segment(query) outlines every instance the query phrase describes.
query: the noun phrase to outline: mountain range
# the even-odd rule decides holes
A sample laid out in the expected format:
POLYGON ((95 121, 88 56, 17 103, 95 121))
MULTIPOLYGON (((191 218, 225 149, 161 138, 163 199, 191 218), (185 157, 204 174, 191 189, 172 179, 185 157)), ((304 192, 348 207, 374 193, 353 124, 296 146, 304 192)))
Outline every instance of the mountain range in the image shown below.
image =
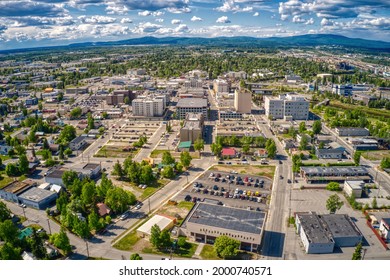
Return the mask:
POLYGON ((57 48, 68 49, 76 48, 95 47, 123 46, 130 45, 158 45, 189 46, 194 45, 205 46, 228 47, 270 47, 274 48, 281 47, 304 47, 327 46, 335 46, 375 51, 390 52, 390 42, 378 41, 355 38, 351 38, 339 35, 325 34, 308 34, 304 35, 287 37, 279 37, 259 38, 240 36, 242 37, 216 37, 212 38, 190 37, 164 37, 160 38, 154 37, 145 37, 129 39, 117 41, 95 42, 74 43, 66 46, 50 47, 34 48, 14 50, 8 50, 0 51, 2 53, 7 53, 22 52, 34 50, 41 50, 57 48))

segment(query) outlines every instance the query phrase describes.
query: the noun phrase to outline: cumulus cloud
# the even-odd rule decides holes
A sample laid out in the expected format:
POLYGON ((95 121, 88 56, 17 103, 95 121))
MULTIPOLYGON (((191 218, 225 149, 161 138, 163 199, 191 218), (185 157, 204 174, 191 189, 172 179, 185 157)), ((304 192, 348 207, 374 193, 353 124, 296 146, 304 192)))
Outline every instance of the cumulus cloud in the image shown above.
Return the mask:
POLYGON ((164 19, 162 18, 156 18, 155 20, 156 22, 160 22, 160 23, 164 22, 164 19))
POLYGON ((96 15, 94 16, 89 17, 85 16, 79 16, 78 18, 82 23, 95 24, 105 24, 114 23, 116 20, 116 18, 106 16, 96 15))
POLYGON ((223 16, 219 18, 215 21, 218 23, 229 23, 231 22, 227 16, 223 16))
POLYGON ((135 33, 141 34, 146 33, 151 33, 155 32, 163 26, 149 22, 144 22, 144 23, 137 24, 139 25, 132 31, 135 33))
POLYGON ((133 21, 129 18, 122 18, 120 22, 123 24, 132 23, 133 21))
POLYGON ((185 24, 180 24, 179 26, 175 28, 175 32, 180 33, 187 32, 189 29, 187 25, 185 24))
POLYGON ((174 14, 191 13, 191 9, 188 7, 184 7, 178 8, 174 7, 171 7, 167 8, 167 11, 174 14))
POLYGON ((203 19, 199 17, 195 16, 194 15, 191 19, 192 22, 203 21, 203 19))
POLYGON ((222 6, 216 8, 217 11, 222 12, 235 12, 233 13, 240 12, 253 12, 253 7, 251 6, 247 6, 243 7, 239 4, 248 3, 257 2, 259 1, 238 0, 225 0, 222 6))
POLYGON ((301 16, 295 15, 292 20, 292 22, 297 23, 302 23, 306 21, 300 17, 301 16))
POLYGON ((314 24, 314 20, 315 19, 311 18, 305 22, 305 25, 313 25, 314 24))
POLYGON ((188 8, 189 0, 135 0, 117 0, 119 3, 124 5, 130 9, 133 10, 142 10, 155 11, 166 8, 169 9, 181 9, 188 8))
POLYGON ((178 25, 176 24, 181 24, 182 22, 182 20, 177 19, 173 19, 171 22, 171 24, 178 25))
POLYGON ((255 12, 253 15, 254 17, 258 17, 259 16, 259 12, 255 12))
POLYGON ((62 7, 58 5, 51 4, 45 3, 22 0, 20 1, 0 1, 0 17, 36 16, 47 17, 55 17, 64 16, 67 11, 62 7))
POLYGON ((129 11, 129 10, 126 6, 122 5, 118 5, 114 2, 108 2, 107 5, 106 9, 105 9, 108 15, 109 14, 124 15, 128 13, 129 11))
POLYGON ((150 11, 144 10, 146 11, 138 12, 139 17, 140 16, 145 16, 143 17, 150 16, 152 13, 150 11))

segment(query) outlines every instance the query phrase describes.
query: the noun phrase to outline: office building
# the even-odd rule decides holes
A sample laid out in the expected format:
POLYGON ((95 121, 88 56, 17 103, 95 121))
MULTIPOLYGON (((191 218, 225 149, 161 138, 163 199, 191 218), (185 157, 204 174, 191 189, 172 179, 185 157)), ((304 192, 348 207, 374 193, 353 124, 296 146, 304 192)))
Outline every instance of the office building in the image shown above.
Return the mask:
POLYGON ((302 96, 295 95, 291 94, 281 95, 278 97, 266 96, 264 97, 265 107, 265 112, 268 118, 272 117, 272 119, 298 120, 307 120, 309 113, 309 102, 302 96))
POLYGON ((250 91, 246 89, 237 89, 235 90, 234 99, 234 104, 235 110, 239 113, 245 113, 249 114, 251 113, 252 95, 250 91))
POLYGON ((229 91, 229 85, 227 81, 225 80, 220 79, 216 79, 215 81, 214 79, 213 86, 214 91, 216 94, 221 93, 228 93, 229 91))
POLYGON ((153 96, 154 97, 139 97, 133 100, 132 103, 132 108, 133 114, 134 116, 155 117, 162 116, 164 113, 165 106, 165 102, 164 98, 161 98, 153 96))
POLYGON ((199 79, 191 78, 193 79, 191 79, 184 81, 184 88, 202 88, 203 86, 203 80, 199 79))
POLYGON ((216 238, 223 235, 233 238, 240 241, 240 250, 257 251, 260 245, 262 237, 264 225, 266 218, 266 213, 262 211, 253 211, 223 206, 201 202, 196 204, 187 217, 181 229, 182 229, 189 238, 195 241, 210 244, 214 244, 216 238))
POLYGON ((188 113, 183 127, 180 130, 180 142, 185 142, 189 141, 193 143, 198 139, 202 139, 203 137, 203 127, 204 119, 202 114, 200 113, 188 113))
POLYGON ((208 106, 207 99, 199 98, 184 98, 179 100, 176 106, 177 110, 177 114, 180 120, 181 119, 185 119, 187 113, 203 113, 203 117, 206 121, 208 118, 208 106))

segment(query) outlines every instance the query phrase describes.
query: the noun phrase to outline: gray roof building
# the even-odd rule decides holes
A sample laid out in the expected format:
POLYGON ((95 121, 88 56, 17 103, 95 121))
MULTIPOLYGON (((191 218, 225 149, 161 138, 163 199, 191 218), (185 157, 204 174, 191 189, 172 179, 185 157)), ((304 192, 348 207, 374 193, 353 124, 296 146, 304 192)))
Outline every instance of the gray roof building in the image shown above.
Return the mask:
POLYGON ((31 188, 19 195, 19 199, 21 203, 25 204, 27 206, 38 209, 45 209, 53 202, 54 202, 57 197, 57 193, 55 192, 50 191, 33 187, 34 188, 31 188))
POLYGON ((341 182, 352 179, 357 180, 370 181, 371 179, 368 171, 365 167, 361 166, 352 166, 342 167, 336 166, 334 167, 301 167, 300 172, 302 176, 308 183, 315 182, 341 181, 341 182))

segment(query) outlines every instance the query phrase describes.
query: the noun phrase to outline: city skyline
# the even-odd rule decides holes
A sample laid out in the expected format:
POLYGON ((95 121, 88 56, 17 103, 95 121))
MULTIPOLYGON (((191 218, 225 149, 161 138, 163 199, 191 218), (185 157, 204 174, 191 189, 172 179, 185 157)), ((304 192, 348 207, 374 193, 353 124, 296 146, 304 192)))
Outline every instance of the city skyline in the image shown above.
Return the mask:
POLYGON ((148 36, 163 37, 170 36, 193 37, 243 36, 261 37, 283 37, 308 34, 336 34, 350 37, 386 41, 390 40, 390 0, 374 1, 341 1, 337 0, 313 1, 290 0, 284 1, 270 1, 228 0, 219 1, 203 0, 196 1, 184 0, 133 1, 129 0, 26 0, 12 1, 0 1, 0 49, 64 45, 77 42, 113 41, 148 36))

